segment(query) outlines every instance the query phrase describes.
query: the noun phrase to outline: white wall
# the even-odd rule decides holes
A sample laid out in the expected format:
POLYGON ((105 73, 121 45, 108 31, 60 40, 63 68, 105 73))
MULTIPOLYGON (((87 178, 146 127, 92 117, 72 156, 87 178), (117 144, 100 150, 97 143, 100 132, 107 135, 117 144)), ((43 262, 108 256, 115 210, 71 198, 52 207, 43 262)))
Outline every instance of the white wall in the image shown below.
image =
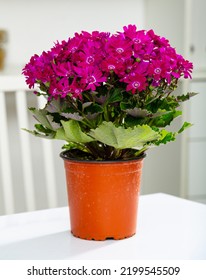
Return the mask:
MULTIPOLYGON (((165 190, 169 191, 173 190, 174 194, 180 194, 186 198, 206 203, 206 178, 205 167, 206 143, 206 128, 205 124, 206 96, 206 39, 205 32, 206 20, 205 16, 206 4, 206 0, 145 0, 145 29, 152 28, 159 34, 168 38, 173 46, 175 46, 178 52, 182 54, 188 59, 193 62, 194 68, 192 81, 183 84, 182 94, 189 90, 200 93, 185 104, 183 113, 186 121, 189 121, 195 125, 179 137, 182 143, 172 143, 165 148, 165 153, 162 147, 160 151, 154 150, 145 166, 149 169, 153 167, 153 171, 150 179, 146 178, 144 190, 151 185, 150 182, 154 182, 154 190, 157 191, 158 180, 164 182, 166 187, 165 190), (163 170, 158 179, 159 170, 163 170), (154 173, 157 175, 153 179, 154 173)), ((159 184, 160 191, 164 185, 159 184)))
MULTIPOLYGON (((149 193, 162 192, 178 196, 180 196, 181 172, 181 139, 182 135, 179 135, 176 141, 157 147, 148 151, 148 155, 145 160, 143 176, 143 180, 142 193, 145 194, 149 193)), ((145 0, 145 29, 153 29, 155 33, 168 39, 171 45, 176 48, 177 52, 183 54, 184 50, 183 46, 184 38, 184 28, 183 24, 184 20, 184 1, 174 0, 145 0)), ((178 130, 181 126, 182 122, 182 118, 177 118, 174 122, 172 128, 168 128, 168 130, 178 130)), ((181 95, 181 86, 178 91, 181 95)))
POLYGON ((50 49, 55 41, 60 41, 72 36, 74 32, 79 32, 82 30, 86 30, 90 31, 95 30, 114 32, 122 29, 123 26, 131 23, 135 24, 142 30, 144 23, 144 0, 57 0, 0 0, 0 28, 8 30, 9 35, 8 50, 8 55, 7 64, 21 64, 27 62, 34 53, 40 53, 44 50, 50 49))
POLYGON ((184 11, 184 0, 145 0, 145 11, 146 9, 145 18, 145 25, 146 29, 154 29, 155 32, 160 35, 167 38, 170 42, 172 46, 174 46, 179 53, 183 53, 184 39, 185 34, 184 31, 184 26, 183 26, 185 14, 184 11))

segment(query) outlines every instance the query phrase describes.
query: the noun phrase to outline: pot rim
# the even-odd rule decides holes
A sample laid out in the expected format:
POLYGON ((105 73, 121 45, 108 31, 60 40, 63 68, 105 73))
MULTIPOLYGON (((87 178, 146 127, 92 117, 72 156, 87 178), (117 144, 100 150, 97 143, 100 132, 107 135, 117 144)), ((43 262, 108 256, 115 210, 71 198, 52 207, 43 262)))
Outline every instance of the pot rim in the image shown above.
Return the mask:
POLYGON ((145 158, 146 157, 146 153, 145 152, 142 154, 134 158, 123 160, 125 159, 108 160, 92 160, 80 159, 72 158, 66 155, 68 151, 64 151, 60 153, 60 157, 64 160, 69 161, 83 163, 94 163, 98 164, 114 163, 124 163, 134 161, 140 160, 145 158))

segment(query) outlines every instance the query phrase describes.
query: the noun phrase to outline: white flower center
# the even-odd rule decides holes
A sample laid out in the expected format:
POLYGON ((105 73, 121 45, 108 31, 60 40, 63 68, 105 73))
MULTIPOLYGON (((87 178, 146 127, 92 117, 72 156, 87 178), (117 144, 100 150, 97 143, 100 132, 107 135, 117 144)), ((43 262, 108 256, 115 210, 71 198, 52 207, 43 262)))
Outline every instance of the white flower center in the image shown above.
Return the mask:
POLYGON ((116 52, 120 54, 124 52, 124 49, 122 48, 116 48, 116 52))
POLYGON ((115 66, 113 65, 108 65, 108 69, 111 70, 115 69, 115 66))
POLYGON ((77 50, 77 47, 73 47, 71 50, 72 54, 73 53, 77 50))
POLYGON ((161 72, 161 68, 155 68, 154 73, 156 74, 160 74, 161 72))
POLYGON ((141 40, 137 38, 134 38, 133 41, 135 43, 141 43, 141 40))
POLYGON ((87 63, 90 64, 94 62, 94 60, 93 56, 88 56, 86 60, 87 63))
POLYGON ((137 88, 136 89, 140 86, 140 84, 138 81, 134 81, 132 84, 133 88, 137 88))
POLYGON ((75 93, 77 94, 81 93, 81 90, 79 89, 75 89, 75 93))
POLYGON ((94 76, 90 76, 87 80, 88 83, 91 84, 95 83, 96 81, 95 77, 94 76))

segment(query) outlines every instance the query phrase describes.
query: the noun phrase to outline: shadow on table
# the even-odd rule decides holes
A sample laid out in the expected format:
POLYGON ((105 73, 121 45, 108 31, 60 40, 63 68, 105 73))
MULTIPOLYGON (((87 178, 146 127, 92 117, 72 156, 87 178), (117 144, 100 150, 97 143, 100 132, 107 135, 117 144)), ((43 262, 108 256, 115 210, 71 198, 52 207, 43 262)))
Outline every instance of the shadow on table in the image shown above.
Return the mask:
POLYGON ((22 260, 42 260, 46 259, 50 260, 55 259, 71 259, 73 258, 78 259, 78 254, 81 260, 81 254, 87 253, 87 252, 92 250, 96 250, 109 245, 112 245, 113 242, 118 242, 113 240, 99 241, 92 241, 84 240, 77 238, 73 237, 72 234, 67 231, 57 233, 53 234, 17 242, 11 244, 0 246, 0 260, 13 260, 17 259, 22 260))

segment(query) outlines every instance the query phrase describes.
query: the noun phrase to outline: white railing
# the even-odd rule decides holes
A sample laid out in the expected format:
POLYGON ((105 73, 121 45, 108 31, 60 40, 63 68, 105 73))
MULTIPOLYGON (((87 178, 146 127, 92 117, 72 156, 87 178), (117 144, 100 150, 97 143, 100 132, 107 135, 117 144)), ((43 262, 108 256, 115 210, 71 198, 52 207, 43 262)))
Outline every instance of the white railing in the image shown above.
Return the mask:
MULTIPOLYGON (((0 75, 0 165, 1 169, 0 176, 1 174, 0 180, 1 188, 4 204, 4 214, 16 213, 15 205, 14 188, 14 182, 12 174, 12 159, 11 150, 9 144, 9 132, 8 113, 6 101, 6 95, 15 92, 13 95, 15 99, 16 109, 16 117, 19 130, 20 150, 21 156, 18 160, 18 164, 21 164, 23 172, 24 195, 25 199, 26 211, 37 210, 36 204, 34 178, 32 162, 31 144, 30 139, 31 136, 19 128, 29 128, 29 124, 27 100, 28 89, 22 76, 18 76, 0 75)), ((45 186, 47 198, 47 207, 56 207, 58 203, 57 202, 56 176, 53 155, 53 149, 51 141, 43 139, 40 139, 43 152, 41 160, 44 164, 44 171, 46 184, 45 186)), ((42 100, 38 97, 39 107, 43 105, 42 100)))

